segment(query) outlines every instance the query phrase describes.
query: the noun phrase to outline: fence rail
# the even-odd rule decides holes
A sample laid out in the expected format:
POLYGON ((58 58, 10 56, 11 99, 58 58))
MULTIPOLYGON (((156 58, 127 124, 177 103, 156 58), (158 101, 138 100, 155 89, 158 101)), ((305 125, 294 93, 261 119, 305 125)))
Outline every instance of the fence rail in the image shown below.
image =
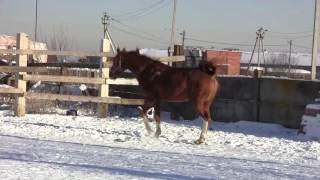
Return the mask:
POLYGON ((25 67, 9 66, 0 66, 0 72, 48 72, 48 69, 44 67, 25 67))
POLYGON ((58 100, 63 101, 82 102, 89 102, 100 103, 113 104, 132 105, 142 105, 144 101, 145 100, 139 99, 123 99, 120 97, 96 97, 90 96, 70 95, 55 94, 45 93, 40 93, 24 92, 23 95, 27 98, 33 99, 48 100, 58 100))
MULTIPOLYGON (((109 69, 112 65, 112 62, 107 62, 107 57, 113 57, 116 55, 110 52, 110 41, 106 39, 101 39, 101 52, 87 52, 65 51, 30 50, 28 48, 28 36, 24 33, 17 33, 17 50, 0 50, 0 54, 17 54, 16 65, 12 67, 6 66, 0 66, 0 71, 5 72, 19 72, 14 76, 8 78, 16 80, 15 88, 0 88, 0 94, 20 94, 15 97, 15 116, 25 116, 26 103, 25 99, 54 100, 80 102, 91 102, 98 103, 98 118, 104 118, 107 116, 108 104, 137 105, 142 105, 144 101, 143 99, 124 99, 120 97, 109 97, 109 85, 137 85, 139 84, 136 79, 128 79, 124 78, 112 79, 109 78, 109 69), (98 97, 88 95, 84 96, 41 93, 26 92, 26 81, 38 81, 53 82, 72 83, 95 84, 99 84, 98 97), (76 56, 96 56, 101 57, 101 61, 99 64, 77 63, 37 63, 27 64, 27 54, 40 55, 53 55, 76 56), (48 67, 73 68, 86 68, 99 69, 99 78, 78 77, 70 76, 33 75, 25 73, 27 72, 48 72, 48 67)), ((185 56, 175 56, 173 57, 164 57, 158 58, 159 61, 166 62, 178 62, 185 61, 185 56)))
POLYGON ((74 83, 82 83, 87 84, 85 83, 96 84, 105 84, 106 80, 99 78, 78 77, 70 76, 58 76, 40 75, 34 75, 24 74, 26 75, 22 75, 22 80, 27 81, 38 81, 51 82, 55 82, 74 83))
POLYGON ((23 92, 23 90, 22 89, 14 88, 0 88, 0 94, 22 94, 23 92))
POLYGON ((27 50, 17 49, 0 49, 0 54, 10 54, 29 55, 48 55, 67 56, 85 56, 104 57, 114 57, 115 55, 114 53, 108 52, 88 52, 70 51, 60 51, 42 50, 31 50, 25 49, 27 50))

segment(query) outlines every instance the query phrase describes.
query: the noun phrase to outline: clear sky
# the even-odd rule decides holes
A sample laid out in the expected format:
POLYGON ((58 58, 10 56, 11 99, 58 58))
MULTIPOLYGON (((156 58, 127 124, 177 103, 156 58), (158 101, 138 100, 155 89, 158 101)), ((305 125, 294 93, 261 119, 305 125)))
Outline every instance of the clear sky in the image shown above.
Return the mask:
MULTIPOLYGON (((292 38, 293 44, 310 48, 312 47, 312 36, 314 9, 314 0, 178 0, 176 22, 177 31, 175 35, 175 43, 181 43, 180 31, 185 30, 187 38, 226 43, 237 44, 248 43, 254 45, 255 33, 259 27, 270 30, 266 33, 264 44, 269 45, 287 44, 288 38, 292 38), (273 32, 292 33, 309 31, 299 34, 279 34, 273 32)), ((162 0, 38 0, 38 32, 51 37, 53 33, 53 27, 58 28, 62 27, 68 30, 68 35, 77 38, 78 50, 93 51, 99 51, 100 41, 103 36, 103 27, 101 23, 101 18, 104 12, 121 22, 110 21, 110 31, 117 45, 121 48, 125 46, 129 49, 137 47, 166 49, 169 45, 137 37, 118 30, 119 29, 141 36, 162 41, 170 42, 171 28, 173 12, 173 0, 166 0, 143 11, 136 11, 154 4, 162 0), (126 14, 132 12, 137 13, 126 14), (123 16, 118 15, 128 14, 123 16), (130 27, 140 30, 135 30, 130 27)), ((27 32, 30 38, 34 39, 35 15, 36 0, 0 0, 0 34, 16 36, 17 32, 27 32)), ((207 48, 213 46, 218 49, 233 46, 192 41, 187 39, 184 45, 203 46, 207 48)), ((287 51, 290 45, 285 46, 266 46, 267 51, 287 51)), ((252 46, 237 47, 244 51, 252 51, 252 46)), ((311 51, 293 46, 296 51, 311 51)))

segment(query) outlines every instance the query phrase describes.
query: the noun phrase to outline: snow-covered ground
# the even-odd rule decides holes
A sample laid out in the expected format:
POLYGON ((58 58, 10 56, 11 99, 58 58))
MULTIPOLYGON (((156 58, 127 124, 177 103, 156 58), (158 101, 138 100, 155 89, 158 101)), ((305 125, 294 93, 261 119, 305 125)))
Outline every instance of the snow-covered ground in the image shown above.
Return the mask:
POLYGON ((196 145, 192 142, 199 137, 202 123, 200 119, 193 121, 170 121, 167 113, 162 112, 162 134, 158 140, 147 136, 141 117, 114 117, 106 119, 99 119, 94 116, 86 116, 82 115, 75 117, 55 114, 33 115, 29 114, 24 117, 13 117, 11 111, 0 111, 0 179, 118 179, 229 179, 300 179, 309 180, 320 179, 320 143, 302 135, 296 136, 297 130, 286 129, 278 125, 242 121, 237 123, 223 123, 213 122, 208 133, 207 145, 196 145))

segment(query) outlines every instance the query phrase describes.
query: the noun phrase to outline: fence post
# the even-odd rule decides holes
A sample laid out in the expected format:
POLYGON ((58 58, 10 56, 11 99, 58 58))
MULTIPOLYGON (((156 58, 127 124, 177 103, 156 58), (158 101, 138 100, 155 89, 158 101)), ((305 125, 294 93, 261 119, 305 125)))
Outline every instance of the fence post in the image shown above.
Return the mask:
MULTIPOLYGON (((106 61, 107 63, 107 57, 101 57, 100 64, 99 76, 104 79, 109 78, 109 68, 105 68, 104 65, 106 61)), ((98 118, 106 118, 108 115, 108 104, 106 103, 98 103, 98 118)), ((101 97, 108 97, 109 95, 109 85, 107 84, 101 84, 103 85, 99 85, 99 92, 98 96, 101 97)), ((101 42, 101 52, 110 52, 110 41, 107 39, 102 39, 101 42)))
MULTIPOLYGON (((15 110, 14 115, 20 117, 25 115, 26 101, 24 94, 15 94, 15 110)), ((17 49, 28 49, 29 46, 28 35, 24 33, 18 33, 17 36, 17 49)), ((16 72, 15 75, 15 88, 18 88, 23 90, 23 92, 26 92, 26 81, 21 80, 20 75, 25 74, 27 73, 25 72, 16 72)), ((16 60, 16 66, 22 67, 26 67, 27 65, 27 59, 28 55, 24 54, 26 55, 17 54, 15 58, 16 60)))

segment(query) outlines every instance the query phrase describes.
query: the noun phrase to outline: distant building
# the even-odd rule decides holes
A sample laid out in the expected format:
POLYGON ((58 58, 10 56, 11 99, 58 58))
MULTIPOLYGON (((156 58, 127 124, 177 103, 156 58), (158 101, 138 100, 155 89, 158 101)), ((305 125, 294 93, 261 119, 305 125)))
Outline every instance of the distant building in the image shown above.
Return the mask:
MULTIPOLYGON (((16 43, 17 45, 16 39, 17 38, 12 36, 2 35, 0 33, 0 49, 16 49, 16 43)), ((39 42, 37 42, 29 40, 29 49, 32 50, 48 50, 48 48, 47 44, 39 42)), ((36 62, 40 62, 43 63, 47 62, 48 55, 32 55, 32 57, 36 62)), ((2 56, 6 56, 8 54, 2 54, 2 56)))
POLYGON ((242 53, 243 52, 231 50, 233 51, 227 50, 206 50, 204 53, 204 60, 213 61, 214 64, 218 64, 217 74, 228 75, 239 75, 240 73, 240 66, 242 54, 242 53))

